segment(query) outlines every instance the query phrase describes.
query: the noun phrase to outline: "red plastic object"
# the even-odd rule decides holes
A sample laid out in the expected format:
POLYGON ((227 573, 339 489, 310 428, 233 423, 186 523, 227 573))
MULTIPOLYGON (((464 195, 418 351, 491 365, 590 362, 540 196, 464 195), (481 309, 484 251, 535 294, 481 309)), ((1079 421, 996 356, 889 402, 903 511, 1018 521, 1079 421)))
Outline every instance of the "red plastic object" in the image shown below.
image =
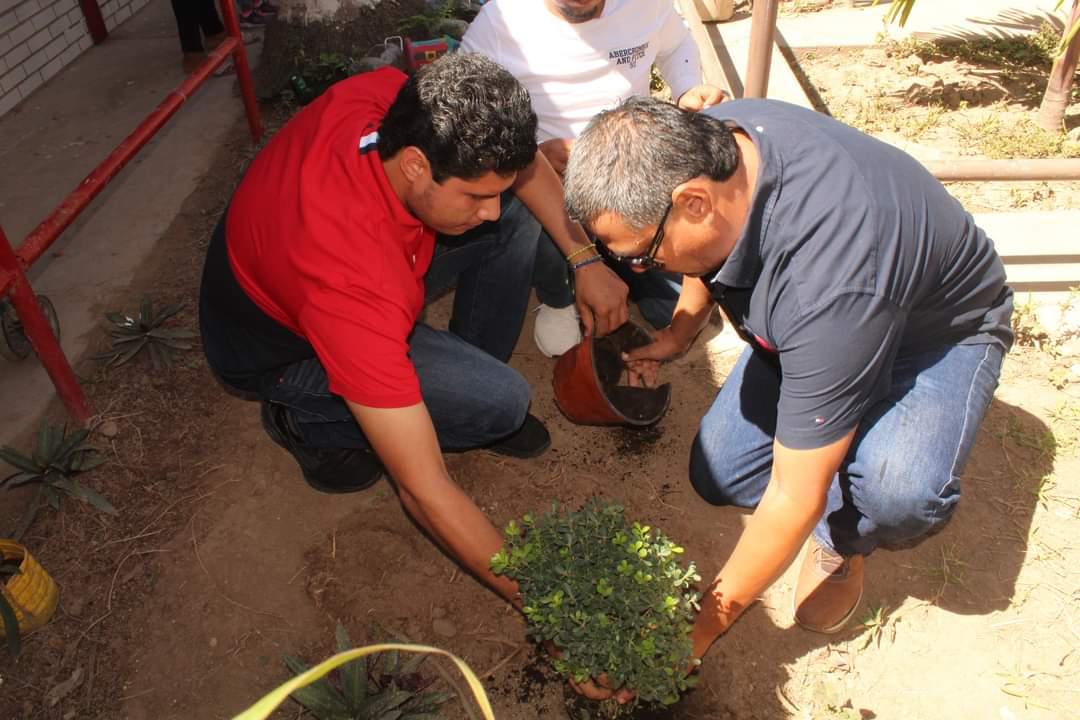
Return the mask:
POLYGON ((669 383, 653 388, 628 387, 618 383, 626 367, 621 358, 622 352, 648 344, 652 339, 643 328, 632 323, 626 323, 613 333, 601 338, 588 337, 558 358, 555 368, 553 382, 556 404, 567 418, 578 424, 645 426, 654 424, 662 418, 670 403, 671 388, 669 383))
POLYGON ((9 297, 27 336, 53 382, 58 394, 74 418, 84 425, 91 416, 89 405, 69 363, 41 310, 25 272, 53 243, 115 176, 231 54, 236 67, 238 80, 251 134, 255 143, 261 138, 262 128, 249 65, 238 22, 235 4, 232 0, 222 0, 220 5, 227 36, 202 65, 189 76, 66 197, 25 239, 15 251, 0 227, 0 297, 9 297))
POLYGON ((406 63, 409 70, 414 71, 420 67, 433 62, 451 50, 450 46, 445 38, 422 41, 412 41, 407 38, 403 40, 406 63))

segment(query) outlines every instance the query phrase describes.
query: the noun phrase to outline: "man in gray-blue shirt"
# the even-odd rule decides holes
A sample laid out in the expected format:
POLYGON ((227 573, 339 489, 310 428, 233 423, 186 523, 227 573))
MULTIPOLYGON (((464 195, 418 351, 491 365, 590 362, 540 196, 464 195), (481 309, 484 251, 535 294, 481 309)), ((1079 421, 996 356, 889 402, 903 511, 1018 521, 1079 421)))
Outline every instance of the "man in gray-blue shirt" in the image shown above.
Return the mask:
POLYGON ((853 614, 862 594, 864 558, 876 549, 909 547, 945 525, 960 496, 959 478, 995 388, 1004 356, 1011 344, 1012 293, 993 245, 954 198, 910 156, 823 115, 769 99, 733 101, 696 114, 641 97, 595 118, 574 145, 564 181, 571 214, 594 232, 602 249, 638 271, 657 266, 684 274, 684 290, 671 325, 627 359, 642 382, 654 382, 659 362, 686 352, 718 302, 748 345, 701 424, 691 452, 690 475, 694 487, 709 503, 756 508, 747 528, 706 595, 693 634, 697 658, 783 571, 810 538, 795 594, 795 619, 802 627, 821 632, 836 632, 853 614))

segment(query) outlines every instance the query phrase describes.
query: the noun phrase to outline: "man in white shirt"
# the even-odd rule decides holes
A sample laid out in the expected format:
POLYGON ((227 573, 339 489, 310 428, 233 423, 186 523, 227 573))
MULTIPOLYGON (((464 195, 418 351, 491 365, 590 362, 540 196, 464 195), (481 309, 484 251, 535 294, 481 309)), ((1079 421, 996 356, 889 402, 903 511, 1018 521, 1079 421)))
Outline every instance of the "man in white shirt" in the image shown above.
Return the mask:
MULTIPOLYGON (((540 151, 561 177, 574 139, 596 113, 614 107, 627 97, 650 94, 651 66, 655 63, 680 107, 697 110, 716 104, 724 97, 722 89, 701 83, 700 53, 685 24, 669 0, 490 0, 476 17, 463 39, 461 50, 486 55, 510 71, 529 91, 538 120, 540 151)), ((580 310, 588 332, 593 326, 588 284, 602 282, 609 287, 613 278, 599 276, 604 267, 592 251, 567 254, 542 237, 533 281, 541 303, 534 335, 538 347, 548 356, 560 355, 582 339, 577 316, 580 310), (573 274, 577 305, 568 277, 573 274)), ((637 302, 645 318, 657 328, 668 325, 679 293, 679 280, 653 271, 642 275, 619 272, 628 292, 637 302)))

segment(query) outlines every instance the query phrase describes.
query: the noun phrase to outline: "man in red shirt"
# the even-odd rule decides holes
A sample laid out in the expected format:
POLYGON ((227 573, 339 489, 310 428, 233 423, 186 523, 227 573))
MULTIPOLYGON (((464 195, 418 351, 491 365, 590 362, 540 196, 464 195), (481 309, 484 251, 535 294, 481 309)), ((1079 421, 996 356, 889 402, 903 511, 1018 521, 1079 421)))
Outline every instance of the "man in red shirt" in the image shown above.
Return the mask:
POLYGON ((271 438, 294 455, 308 483, 325 492, 350 492, 370 486, 386 471, 393 477, 401 500, 414 519, 469 570, 509 599, 515 584, 492 575, 487 561, 501 545, 501 535, 447 474, 441 451, 482 447, 519 458, 540 455, 551 442, 543 425, 528 413, 530 387, 507 363, 526 311, 537 231, 508 236, 497 224, 504 193, 514 192, 513 212, 528 210, 571 242, 585 236, 565 215, 559 181, 549 166, 518 176, 537 157, 536 122, 527 93, 509 73, 480 55, 451 54, 408 78, 390 67, 344 80, 297 114, 253 160, 210 244, 201 290, 200 311, 204 347, 210 366, 227 387, 261 400, 263 424, 271 438), (416 322, 425 303, 425 275, 430 287, 456 282, 458 289, 449 333, 416 322))

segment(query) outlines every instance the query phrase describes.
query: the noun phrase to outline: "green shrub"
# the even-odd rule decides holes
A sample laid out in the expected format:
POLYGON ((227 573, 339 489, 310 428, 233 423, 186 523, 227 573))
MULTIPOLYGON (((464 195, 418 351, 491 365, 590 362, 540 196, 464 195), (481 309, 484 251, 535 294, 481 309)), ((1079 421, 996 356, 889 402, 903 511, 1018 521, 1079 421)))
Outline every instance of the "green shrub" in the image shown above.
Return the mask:
POLYGON ((676 560, 684 550, 647 526, 628 522, 621 506, 591 500, 578 512, 560 512, 558 507, 538 518, 526 514, 520 525, 512 521, 505 530, 506 545, 491 560, 492 571, 518 581, 531 638, 552 643, 562 652, 553 662, 557 672, 581 682, 606 672, 612 686, 632 688, 641 701, 668 704, 678 701, 681 692, 694 683, 686 674, 693 661, 690 634, 698 597, 690 585, 700 579, 692 563, 685 569, 676 560))

